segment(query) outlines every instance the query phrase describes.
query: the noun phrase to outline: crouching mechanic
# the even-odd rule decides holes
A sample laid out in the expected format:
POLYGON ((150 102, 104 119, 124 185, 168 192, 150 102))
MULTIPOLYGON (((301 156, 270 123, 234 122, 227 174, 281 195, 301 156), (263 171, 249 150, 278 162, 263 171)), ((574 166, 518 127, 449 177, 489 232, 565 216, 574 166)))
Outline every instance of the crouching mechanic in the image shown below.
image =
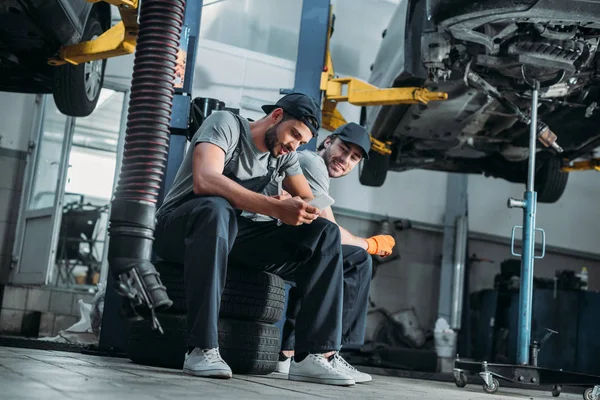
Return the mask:
POLYGON ((217 323, 228 265, 268 271, 295 282, 301 294, 301 306, 298 311, 294 361, 290 365, 289 379, 336 385, 354 385, 354 379, 333 364, 329 359, 342 345, 343 264, 339 228, 328 219, 318 218, 319 210, 305 202, 313 198, 310 188, 300 168, 296 149, 317 135, 320 124, 320 108, 314 100, 302 94, 289 94, 275 104, 262 107, 267 115, 254 123, 227 111, 216 111, 206 119, 193 138, 171 188, 157 213, 154 252, 165 261, 183 263, 187 312, 188 346, 183 368, 184 373, 205 377, 230 378, 233 372, 219 354, 217 323), (262 193, 272 179, 282 181, 283 186, 293 197, 283 199, 267 196, 262 193), (284 222, 261 222, 251 219, 255 213, 267 215, 284 222))
MULTIPOLYGON (((368 238, 357 237, 339 225, 342 243, 344 272, 344 295, 342 325, 342 345, 363 345, 364 341, 370 284, 372 275, 372 264, 371 255, 387 256, 391 254, 395 243, 394 237, 386 235, 379 235, 368 238)), ((368 158, 370 139, 367 131, 361 126, 355 123, 348 123, 337 129, 320 144, 316 152, 307 150, 298 152, 300 165, 315 197, 329 192, 330 179, 346 176, 364 158, 368 158)), ((288 373, 294 351, 296 320, 301 303, 297 286, 290 289, 283 333, 282 350, 277 372, 288 373)), ((347 363, 342 357, 336 354, 333 359, 353 377, 357 383, 371 381, 371 377, 367 374, 358 371, 347 363)), ((332 211, 330 207, 320 211, 320 216, 337 224, 332 211)), ((271 183, 266 190, 277 190, 271 183)))

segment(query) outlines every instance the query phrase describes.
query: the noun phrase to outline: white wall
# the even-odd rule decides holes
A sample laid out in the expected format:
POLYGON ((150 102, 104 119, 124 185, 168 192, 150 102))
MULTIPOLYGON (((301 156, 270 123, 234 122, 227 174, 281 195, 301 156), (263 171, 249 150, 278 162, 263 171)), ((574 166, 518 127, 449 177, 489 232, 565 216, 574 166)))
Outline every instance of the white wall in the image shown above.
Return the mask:
POLYGON ((27 151, 31 133, 34 122, 37 116, 36 111, 36 95, 5 92, 0 92, 0 115, 2 115, 2 122, 0 125, 0 148, 22 151, 27 151))
MULTIPOLYGON (((599 242, 595 235, 596 228, 600 222, 600 208, 597 201, 600 195, 600 176, 596 171, 571 173, 566 191, 562 198, 556 204, 538 204, 536 226, 545 230, 547 243, 554 246, 597 254, 600 253, 599 242)), ((525 185, 512 184, 503 180, 487 178, 480 176, 470 176, 469 181, 469 197, 470 227, 472 231, 482 232, 505 237, 510 237, 513 225, 522 225, 522 209, 510 209, 506 208, 506 202, 509 197, 522 198, 525 190, 525 185)))
MULTIPOLYGON (((208 40, 200 39, 196 59, 196 65, 192 97, 213 97, 225 102, 228 107, 240 108, 243 115, 250 118, 257 118, 265 114, 260 109, 261 105, 274 102, 281 97, 279 90, 283 88, 292 88, 294 83, 295 66, 294 62, 208 40)), ((134 55, 129 55, 109 60, 107 66, 107 81, 130 86, 134 55)))
POLYGON ((384 215, 397 218, 406 218, 417 221, 438 225, 442 223, 446 202, 445 197, 447 181, 447 174, 423 171, 412 171, 404 173, 389 173, 383 188, 366 187, 361 185, 358 178, 358 167, 350 174, 345 178, 332 181, 331 186, 331 192, 336 201, 336 206, 353 210, 384 215))
POLYGON ((18 214, 23 184, 23 178, 27 160, 26 153, 33 128, 38 117, 35 100, 37 96, 16 93, 0 92, 0 225, 0 285, 7 282, 10 270, 18 214))

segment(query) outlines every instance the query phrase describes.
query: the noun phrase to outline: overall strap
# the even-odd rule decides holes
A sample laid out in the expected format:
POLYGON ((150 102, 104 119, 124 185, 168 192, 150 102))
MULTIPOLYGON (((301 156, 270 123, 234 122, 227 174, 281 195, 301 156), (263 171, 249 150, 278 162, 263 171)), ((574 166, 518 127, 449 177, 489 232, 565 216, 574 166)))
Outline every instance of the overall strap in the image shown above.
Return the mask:
POLYGON ((242 140, 243 126, 242 117, 234 113, 232 114, 236 119, 238 123, 239 133, 238 140, 233 152, 230 158, 226 161, 224 166, 223 175, 230 177, 233 173, 232 169, 235 163, 231 161, 237 161, 240 155, 242 144, 242 140))

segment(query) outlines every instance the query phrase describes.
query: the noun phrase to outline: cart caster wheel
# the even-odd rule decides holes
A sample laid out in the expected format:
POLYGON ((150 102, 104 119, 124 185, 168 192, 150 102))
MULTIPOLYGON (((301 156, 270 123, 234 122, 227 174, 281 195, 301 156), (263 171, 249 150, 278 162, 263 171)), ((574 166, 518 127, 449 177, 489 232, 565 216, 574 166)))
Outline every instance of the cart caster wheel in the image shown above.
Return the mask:
POLYGON ((593 388, 589 388, 587 389, 586 389, 583 395, 584 400, 598 400, 598 396, 592 396, 593 388))
POLYGON ((483 385, 483 390, 487 393, 492 394, 496 393, 499 388, 499 382, 495 379, 494 378, 491 386, 489 386, 486 384, 483 385))
POLYGON ((562 386, 560 385, 554 385, 551 392, 553 397, 559 397, 561 393, 562 389, 562 386))
POLYGON ((462 372, 460 373, 460 377, 457 381, 455 378, 455 385, 460 388, 464 388, 467 384, 467 379, 466 375, 462 372))

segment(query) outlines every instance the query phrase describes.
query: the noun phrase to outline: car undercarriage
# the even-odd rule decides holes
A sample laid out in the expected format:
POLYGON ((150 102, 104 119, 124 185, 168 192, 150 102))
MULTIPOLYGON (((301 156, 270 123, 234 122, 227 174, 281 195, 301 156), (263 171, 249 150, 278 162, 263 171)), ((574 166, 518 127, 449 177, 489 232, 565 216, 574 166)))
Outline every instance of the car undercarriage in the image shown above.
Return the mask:
POLYGON ((365 110, 363 122, 376 138, 392 142, 392 156, 380 157, 362 167, 361 183, 372 186, 380 186, 385 178, 385 171, 403 171, 417 168, 441 171, 484 174, 523 184, 526 178, 528 136, 531 110, 531 82, 540 81, 541 93, 538 115, 540 140, 537 169, 541 202, 553 202, 559 199, 566 186, 568 175, 560 170, 565 163, 591 155, 600 142, 600 131, 597 127, 600 83, 598 60, 598 47, 600 40, 600 1, 557 1, 553 0, 479 1, 402 1, 387 30, 373 68, 370 83, 383 87, 399 87, 420 84, 431 90, 447 92, 450 98, 446 101, 427 104, 378 107, 365 110))

